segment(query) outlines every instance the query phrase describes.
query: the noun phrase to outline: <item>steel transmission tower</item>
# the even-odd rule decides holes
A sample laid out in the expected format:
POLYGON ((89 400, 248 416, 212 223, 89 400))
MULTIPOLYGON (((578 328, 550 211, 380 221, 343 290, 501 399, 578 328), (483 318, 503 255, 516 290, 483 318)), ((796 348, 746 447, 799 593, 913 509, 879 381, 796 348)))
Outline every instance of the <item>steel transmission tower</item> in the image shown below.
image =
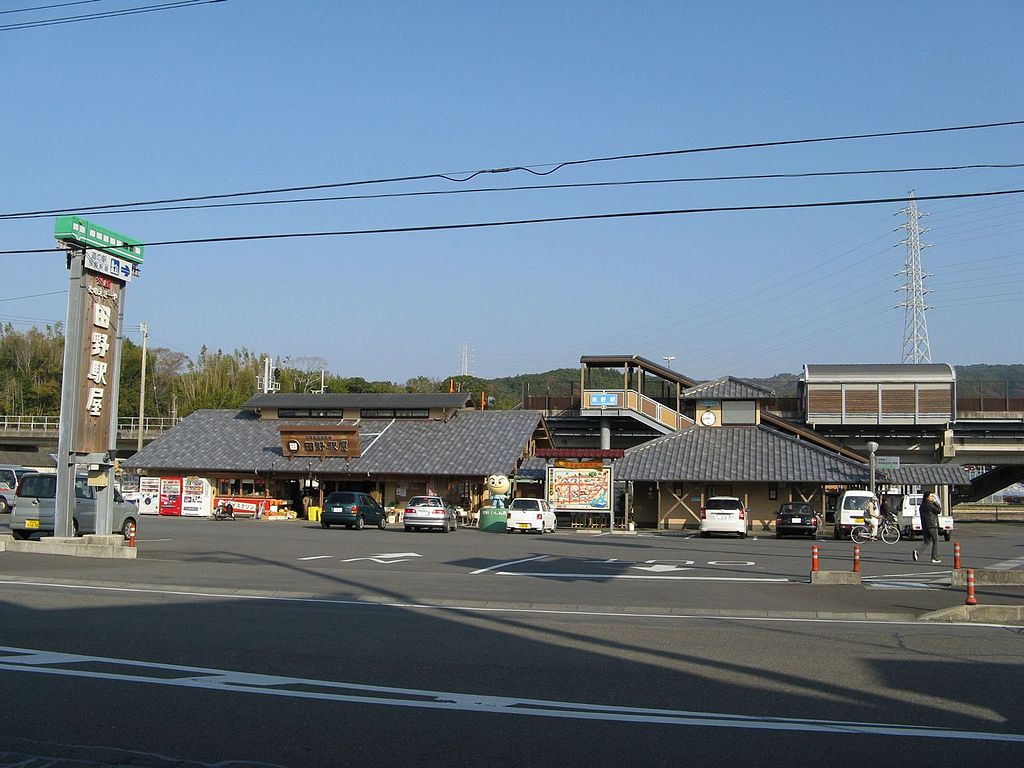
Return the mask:
POLYGON ((921 245, 920 236, 923 231, 919 224, 920 215, 911 191, 908 207, 899 212, 908 215, 908 222, 899 228, 907 230, 907 237, 900 243, 907 246, 907 255, 904 269, 896 274, 906 276, 906 283, 897 290, 906 292, 906 298, 898 307, 904 307, 904 325, 902 363, 931 363, 931 357, 927 323, 925 314, 928 307, 925 302, 925 294, 930 292, 924 288, 924 279, 931 275, 922 271, 921 260, 921 251, 925 246, 921 245))
POLYGON ((461 348, 460 357, 459 376, 468 376, 469 374, 470 351, 468 343, 464 343, 461 348))

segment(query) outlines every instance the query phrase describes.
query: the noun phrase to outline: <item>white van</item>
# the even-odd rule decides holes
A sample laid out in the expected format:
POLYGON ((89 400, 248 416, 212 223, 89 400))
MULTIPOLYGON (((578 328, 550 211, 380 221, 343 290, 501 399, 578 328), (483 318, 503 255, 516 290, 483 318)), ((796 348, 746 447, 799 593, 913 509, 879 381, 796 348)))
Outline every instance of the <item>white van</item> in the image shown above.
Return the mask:
MULTIPOLYGON (((920 506, 924 495, 920 493, 912 493, 904 496, 901 503, 900 523, 903 536, 911 540, 918 535, 922 535, 922 527, 920 515, 920 506)), ((941 513, 938 517, 939 530, 946 541, 950 540, 953 527, 953 519, 951 515, 941 513)))
POLYGON ((841 494, 836 505, 833 538, 838 539, 849 537, 852 530, 855 526, 864 524, 864 512, 870 499, 875 499, 874 494, 866 490, 847 490, 841 494))

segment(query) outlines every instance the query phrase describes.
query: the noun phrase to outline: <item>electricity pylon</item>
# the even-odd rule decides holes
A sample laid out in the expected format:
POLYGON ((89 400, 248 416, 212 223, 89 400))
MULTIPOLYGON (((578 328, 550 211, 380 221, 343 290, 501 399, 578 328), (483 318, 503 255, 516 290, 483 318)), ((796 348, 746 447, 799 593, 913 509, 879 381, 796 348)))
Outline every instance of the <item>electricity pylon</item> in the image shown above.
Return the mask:
POLYGON ((904 325, 902 363, 931 363, 930 346, 925 311, 930 308, 925 302, 925 294, 929 292, 924 286, 924 279, 931 275, 922 271, 921 260, 921 251, 925 246, 921 244, 920 235, 924 231, 919 224, 920 215, 911 191, 908 207, 899 212, 908 214, 908 222, 899 228, 907 230, 907 237, 900 243, 907 246, 907 255, 904 269, 895 274, 906 276, 906 283, 897 290, 906 292, 906 300, 895 306, 904 308, 904 325))

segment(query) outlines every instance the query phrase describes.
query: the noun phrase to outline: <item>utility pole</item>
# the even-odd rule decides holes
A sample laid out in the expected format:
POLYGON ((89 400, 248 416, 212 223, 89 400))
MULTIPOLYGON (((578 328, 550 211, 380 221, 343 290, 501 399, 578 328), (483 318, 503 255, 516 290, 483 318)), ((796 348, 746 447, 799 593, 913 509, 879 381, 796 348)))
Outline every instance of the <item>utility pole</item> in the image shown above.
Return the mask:
POLYGON ((931 275, 922 271, 921 262, 921 251, 925 246, 921 244, 920 235, 924 231, 919 224, 920 215, 911 190, 908 207, 899 212, 908 214, 908 222, 899 228, 907 230, 907 237, 900 244, 907 245, 907 255, 904 269, 896 274, 906 276, 906 283, 897 290, 906 292, 906 300, 895 306, 904 308, 904 328, 902 358, 902 363, 907 364, 931 363, 930 346, 925 311, 930 308, 925 304, 925 294, 929 292, 924 288, 923 280, 931 275))
POLYGON ((148 325, 144 322, 140 324, 140 329, 142 337, 141 364, 141 381, 139 407, 139 418, 138 429, 137 450, 141 451, 143 447, 144 421, 146 382, 147 352, 148 332, 148 325))

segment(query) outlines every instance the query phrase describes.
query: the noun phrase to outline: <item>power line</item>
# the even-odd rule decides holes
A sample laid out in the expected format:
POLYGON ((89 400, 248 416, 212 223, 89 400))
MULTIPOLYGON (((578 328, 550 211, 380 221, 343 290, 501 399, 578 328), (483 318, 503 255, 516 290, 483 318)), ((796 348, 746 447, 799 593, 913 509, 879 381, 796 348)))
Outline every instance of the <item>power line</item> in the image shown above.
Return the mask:
MULTIPOLYGON (((498 221, 353 230, 325 231, 223 236, 147 242, 139 244, 146 247, 261 241, 363 235, 395 234, 479 229, 551 223, 557 223, 713 213, 809 209, 867 205, 902 203, 906 201, 904 197, 814 202, 733 206, 606 213, 498 221)), ((1024 189, 1007 190, 926 196, 915 198, 921 201, 970 198, 1020 194, 1024 193, 1024 189)), ((57 252, 60 248, 0 250, 0 255, 14 255, 57 252)))
POLYGON ((68 6, 77 5, 88 4, 102 1, 100 0, 71 0, 73 1, 19 9, 5 10, 0 11, 0 15, 38 11, 68 6))
MULTIPOLYGON (((749 149, 913 135, 918 135, 1024 125, 1024 119, 991 123, 873 133, 712 146, 610 156, 543 164, 523 165, 472 171, 410 175, 363 180, 274 188, 259 190, 160 199, 111 204, 102 204, 0 214, 4 218, 43 214, 59 214, 69 211, 91 211, 96 212, 112 209, 276 194, 379 184, 441 179, 456 183, 465 183, 480 175, 524 171, 538 175, 548 175, 564 167, 623 160, 749 149), (537 168, 550 168, 538 173, 537 168)), ((220 0, 204 0, 212 3, 220 0)))
POLYGON ((59 291, 54 291, 14 297, 0 298, 0 302, 12 301, 33 298, 64 294, 68 293, 67 289, 59 291))
POLYGON ((486 193, 632 186, 725 181, 789 179, 952 171, 966 169, 989 169, 1024 168, 1024 163, 985 163, 964 165, 834 171, 824 171, 693 177, 536 185, 419 191, 319 197, 294 198, 283 200, 263 200, 226 203, 204 203, 192 205, 175 205, 113 209, 87 207, 45 212, 18 214, 0 214, 0 220, 21 220, 50 217, 55 214, 85 214, 99 211, 106 215, 132 213, 214 209, 259 206, 272 206, 290 204, 473 194, 486 193))
POLYGON ((46 20, 39 20, 0 25, 0 32, 7 31, 15 31, 34 28, 51 26, 140 14, 165 10, 170 10, 222 2, 226 0, 179 0, 151 6, 146 6, 89 14, 83 14, 46 20))

